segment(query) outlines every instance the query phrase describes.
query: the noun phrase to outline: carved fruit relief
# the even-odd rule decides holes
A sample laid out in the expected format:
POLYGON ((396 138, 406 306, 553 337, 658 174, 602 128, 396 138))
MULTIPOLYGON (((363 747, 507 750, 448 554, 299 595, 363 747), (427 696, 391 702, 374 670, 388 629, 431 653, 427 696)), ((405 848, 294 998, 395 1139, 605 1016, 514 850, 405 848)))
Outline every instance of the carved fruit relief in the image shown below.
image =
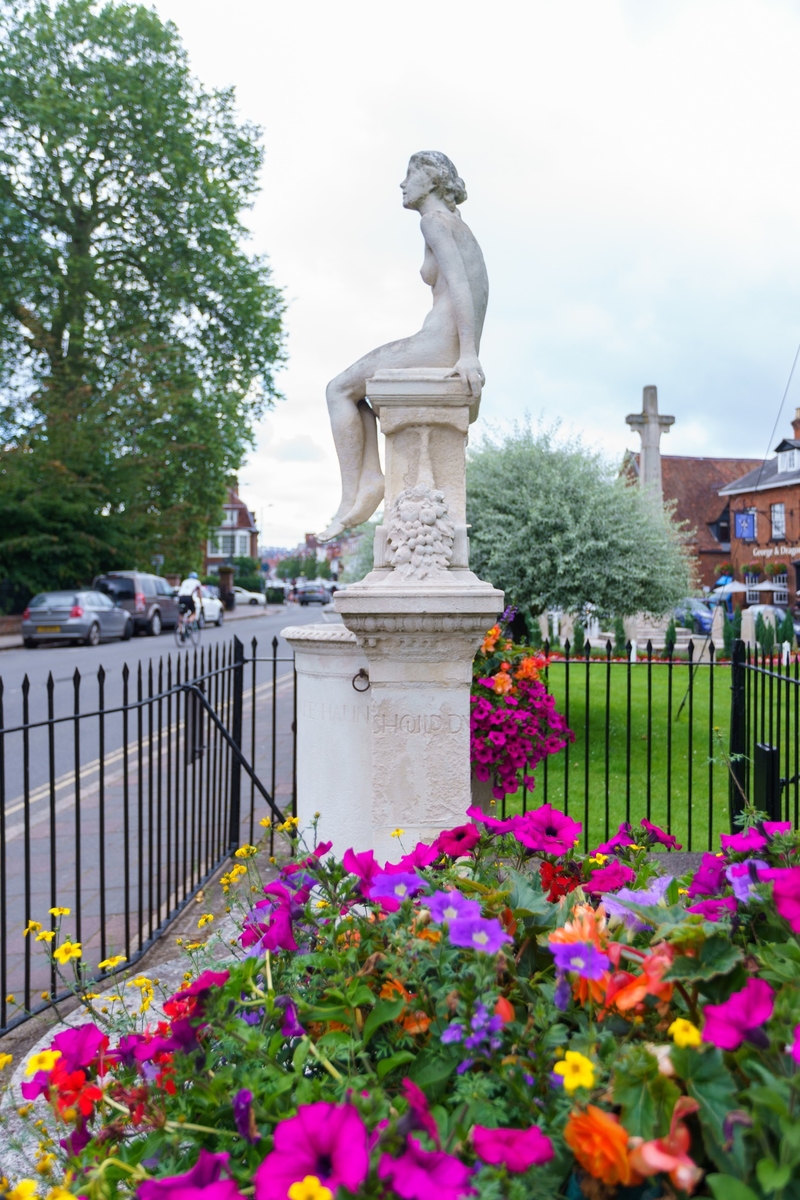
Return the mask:
POLYGON ((448 568, 452 559, 454 538, 454 525, 449 519, 443 492, 423 485, 418 485, 400 492, 392 506, 388 522, 386 559, 403 579, 424 579, 448 568))

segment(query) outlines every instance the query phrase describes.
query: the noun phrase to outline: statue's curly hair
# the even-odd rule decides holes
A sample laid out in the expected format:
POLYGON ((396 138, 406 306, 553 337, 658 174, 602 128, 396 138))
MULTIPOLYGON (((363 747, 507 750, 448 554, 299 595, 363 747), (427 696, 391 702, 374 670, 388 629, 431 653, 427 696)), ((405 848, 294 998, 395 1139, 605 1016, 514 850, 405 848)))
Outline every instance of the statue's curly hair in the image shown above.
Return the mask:
POLYGON ((433 170, 437 193, 444 201, 452 211, 467 199, 467 193, 464 182, 459 176, 453 163, 444 153, 436 151, 422 151, 414 153, 409 162, 426 166, 433 170))

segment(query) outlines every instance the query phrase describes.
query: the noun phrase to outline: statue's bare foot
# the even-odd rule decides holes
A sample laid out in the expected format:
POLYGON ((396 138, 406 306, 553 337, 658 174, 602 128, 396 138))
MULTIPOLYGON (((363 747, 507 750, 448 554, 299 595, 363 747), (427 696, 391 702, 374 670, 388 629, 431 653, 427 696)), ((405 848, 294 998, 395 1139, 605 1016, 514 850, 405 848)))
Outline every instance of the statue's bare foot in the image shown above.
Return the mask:
POLYGON ((379 473, 362 473, 357 497, 354 506, 342 519, 344 526, 350 528, 363 523, 371 517, 385 496, 385 481, 383 475, 379 473))
POLYGON ((317 534, 317 541, 322 543, 333 540, 343 532, 346 526, 341 518, 335 517, 323 533, 317 534))

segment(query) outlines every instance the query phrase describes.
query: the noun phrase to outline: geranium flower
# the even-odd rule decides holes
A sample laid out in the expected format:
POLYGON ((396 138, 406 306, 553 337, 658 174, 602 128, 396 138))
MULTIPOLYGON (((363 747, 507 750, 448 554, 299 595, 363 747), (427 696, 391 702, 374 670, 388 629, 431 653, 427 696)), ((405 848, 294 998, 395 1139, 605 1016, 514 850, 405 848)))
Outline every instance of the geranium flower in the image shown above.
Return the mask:
POLYGON ((481 914, 481 907, 478 901, 468 899, 456 889, 447 891, 438 891, 431 897, 423 899, 422 903, 429 909, 434 922, 441 923, 459 919, 468 919, 479 918, 481 914))
POLYGON ((590 1104, 585 1111, 576 1110, 571 1113, 564 1130, 564 1139, 582 1168, 591 1176, 610 1186, 635 1184, 640 1181, 630 1164, 628 1152, 628 1133, 616 1116, 590 1104))
POLYGON ((368 893, 370 899, 383 901, 387 900, 396 902, 397 907, 406 899, 412 897, 427 887, 427 883, 415 873, 401 872, 393 874, 380 873, 374 877, 368 893))
POLYGON ((480 840, 480 832, 475 824, 469 823, 441 833, 435 844, 439 851, 450 857, 455 858, 469 853, 480 840))
POLYGON ((569 863, 564 866, 558 866, 544 860, 540 866, 540 879, 543 889, 547 891, 547 899, 552 903, 576 889, 581 883, 579 868, 576 863, 569 863))
POLYGON ((768 840, 753 826, 744 831, 733 835, 720 834, 720 841, 723 849, 738 853, 745 853, 752 852, 765 848, 768 840))
POLYGON ((337 1105, 320 1101, 300 1108, 295 1116, 279 1122, 274 1133, 274 1149, 265 1158, 254 1174, 255 1200, 285 1200, 292 1184, 312 1175, 334 1193, 340 1186, 355 1193, 367 1176, 369 1168, 368 1138, 367 1131, 356 1108, 350 1104, 337 1105))
POLYGON ((509 832, 513 829, 514 823, 514 817, 503 820, 486 813, 476 805, 470 805, 466 813, 475 823, 483 824, 494 833, 499 834, 504 834, 509 832))
POLYGON ((631 825, 627 821, 620 824, 617 834, 607 841, 599 845, 594 853, 613 854, 616 849, 630 846, 636 844, 636 839, 633 833, 631 825))
POLYGON ((649 834, 652 841, 663 845, 669 849, 681 850, 682 846, 678 844, 676 838, 645 818, 641 818, 640 824, 649 834))
POLYGON ((737 900, 733 896, 721 898, 710 898, 688 907, 686 911, 690 913, 702 915, 705 920, 716 923, 721 919, 736 912, 738 907, 737 900))
POLYGON ((460 947, 469 947, 486 953, 493 954, 500 950, 501 946, 514 940, 503 929, 499 921, 495 919, 473 918, 453 920, 449 925, 448 934, 451 944, 460 947))
POLYGON ((689 900, 699 895, 715 896, 724 886, 726 865, 724 858, 707 851, 703 856, 700 867, 696 871, 687 893, 689 900))
POLYGON ((735 1050, 746 1040, 755 1040, 759 1045, 766 1040, 762 1027, 773 1014, 775 990, 764 980, 750 978, 742 989, 732 994, 727 1001, 720 1004, 707 1004, 703 1011, 704 1018, 703 1039, 725 1050, 735 1050))
POLYGON ((469 1185, 471 1170, 457 1158, 439 1150, 426 1151, 415 1137, 408 1137, 404 1154, 397 1159, 385 1154, 381 1158, 378 1169, 378 1178, 388 1181, 394 1192, 404 1200, 455 1200, 464 1195, 477 1194, 469 1185))
POLYGON ((212 1153, 203 1148, 195 1165, 185 1174, 140 1182, 136 1194, 138 1200, 238 1200, 241 1196, 235 1180, 221 1180, 222 1171, 226 1169, 229 1157, 228 1152, 212 1153))
POLYGON ((634 890, 622 887, 615 896, 603 895, 603 906, 609 915, 619 916, 627 927, 635 932, 640 932, 648 928, 648 925, 626 906, 626 902, 647 906, 659 904, 663 899, 672 881, 671 875, 656 878, 647 888, 634 890))
POLYGON ((508 1128, 496 1129, 475 1125, 472 1131, 472 1140, 476 1155, 484 1162, 493 1165, 503 1165, 511 1172, 524 1172, 534 1165, 543 1165, 553 1158, 554 1152, 551 1140, 535 1124, 526 1130, 508 1128))
POLYGON ((615 1008, 620 1012, 627 1012, 643 1002, 648 995, 664 1001, 672 998, 673 984, 663 982, 663 977, 671 966, 675 955, 674 947, 667 943, 662 943, 642 960, 642 973, 637 975, 624 971, 617 971, 608 981, 605 998, 606 1006, 615 1008))
POLYGON ((564 1088, 570 1095, 579 1088, 591 1089, 595 1083, 595 1069, 591 1060, 578 1052, 567 1050, 563 1059, 556 1063, 553 1069, 555 1074, 562 1078, 564 1088))
POLYGON ((705 1172, 687 1155, 691 1144, 691 1136, 687 1127, 680 1117, 696 1112, 700 1107, 698 1101, 682 1095, 675 1104, 669 1134, 665 1138, 644 1142, 640 1138, 631 1139, 635 1145, 630 1156, 630 1164, 638 1174, 646 1177, 663 1173, 667 1174, 677 1188, 691 1195, 705 1172))
POLYGON ((788 868, 776 868, 761 872, 761 878, 771 879, 773 883, 773 901, 780 916, 787 922, 794 933, 800 933, 800 866, 788 868))
POLYGON ((769 869, 768 864, 762 860, 750 858, 740 863, 733 864, 726 868, 726 878, 731 885, 736 899, 742 903, 747 903, 752 895, 754 885, 759 882, 759 868, 769 869))
POLYGON ((82 1025, 66 1030, 55 1036, 51 1044, 52 1049, 61 1053, 63 1066, 68 1072, 90 1065, 99 1054, 108 1047, 109 1039, 92 1021, 82 1025))
POLYGON ((537 852, 558 855, 569 853, 579 839, 582 831, 582 824, 554 808, 549 803, 514 819, 513 832, 518 841, 530 849, 537 852))
POLYGON ((554 957, 556 966, 559 971, 575 973, 584 979, 598 980, 611 965, 608 956, 598 950, 590 943, 577 943, 549 944, 549 948, 554 957))
POLYGON ((252 1103, 254 1094, 248 1089, 240 1089, 232 1099, 232 1105, 236 1127, 240 1136, 250 1144, 254 1144, 261 1140, 261 1135, 257 1128, 252 1103))
POLYGON ((634 881, 637 873, 621 861, 615 860, 607 866, 598 868, 591 873, 588 882, 584 884, 584 890, 591 894, 597 894, 614 891, 626 884, 634 881))

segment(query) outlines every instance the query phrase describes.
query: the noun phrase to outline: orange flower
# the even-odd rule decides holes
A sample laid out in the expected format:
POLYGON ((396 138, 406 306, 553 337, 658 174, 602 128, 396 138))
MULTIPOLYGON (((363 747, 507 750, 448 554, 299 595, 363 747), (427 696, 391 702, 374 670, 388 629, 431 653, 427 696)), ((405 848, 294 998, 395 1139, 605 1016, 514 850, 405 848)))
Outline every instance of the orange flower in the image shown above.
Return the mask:
POLYGON ((515 672, 515 676, 517 680, 530 680, 534 681, 539 679, 541 671, 546 667, 547 663, 546 656, 527 656, 520 662, 515 672))
MULTIPOLYGON (((575 905, 571 919, 550 934, 548 939, 551 943, 566 944, 577 942, 591 944, 601 951, 606 951, 609 936, 606 926, 606 914, 601 904, 596 911, 590 904, 575 905)), ((608 983, 611 977, 610 972, 604 972, 596 981, 579 977, 573 983, 573 995, 584 1006, 590 998, 597 1004, 605 1002, 608 983)))
POLYGON ((488 630, 483 640, 481 647, 481 652, 486 655, 491 654, 494 650, 501 633, 500 625, 496 624, 488 630))
POLYGON ((516 1019, 515 1010, 509 999, 502 995, 498 997, 494 1009, 495 1015, 500 1016, 505 1024, 516 1019))
POLYGON ((493 690, 500 695, 506 695, 512 690, 514 685, 511 676, 505 670, 500 670, 493 678, 493 690))
POLYGON ((564 1138, 581 1167, 591 1176, 610 1186, 638 1184, 641 1180, 631 1166, 627 1148, 629 1135, 616 1116, 590 1104, 585 1111, 573 1110, 564 1129, 564 1138))
POLYGON ((409 1007, 403 1009, 396 1020, 408 1033, 415 1034, 426 1032, 431 1023, 431 1018, 422 1010, 414 1010, 410 1007, 417 996, 409 992, 400 981, 390 976, 381 988, 380 998, 390 1000, 400 996, 409 1003, 409 1007))
POLYGON ((605 1003, 621 1012, 629 1011, 644 1001, 648 994, 665 1001, 672 998, 673 984, 663 982, 663 977, 671 965, 674 957, 674 947, 664 943, 642 961, 643 974, 637 976, 625 971, 617 972, 607 980, 605 1003))

